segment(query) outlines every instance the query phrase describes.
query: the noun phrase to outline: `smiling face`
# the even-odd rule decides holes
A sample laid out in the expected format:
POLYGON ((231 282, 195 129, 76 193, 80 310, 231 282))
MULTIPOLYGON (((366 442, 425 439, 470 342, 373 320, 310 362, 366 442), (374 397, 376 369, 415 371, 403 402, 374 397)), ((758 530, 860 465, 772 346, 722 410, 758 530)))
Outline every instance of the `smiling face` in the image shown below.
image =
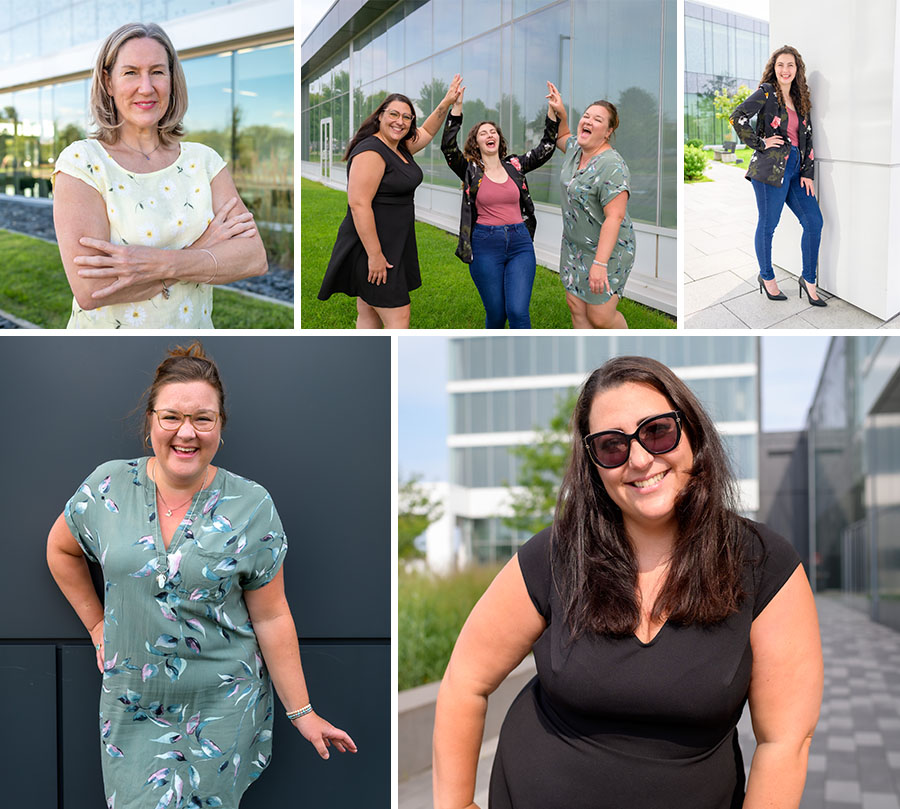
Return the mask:
POLYGON ((133 38, 120 47, 115 63, 105 76, 105 88, 114 101, 119 118, 124 122, 119 134, 156 127, 168 108, 171 90, 171 77, 168 65, 168 55, 164 46, 153 38, 133 38))
MULTIPOLYGON (((676 449, 657 456, 650 453, 636 440, 632 440, 628 459, 622 466, 610 469, 595 466, 608 495, 622 511, 626 532, 633 536, 639 532, 657 532, 661 529, 670 529, 674 538, 676 526, 675 501, 690 478, 693 465, 693 454, 687 434, 683 431, 676 449)), ((592 402, 589 417, 589 426, 591 434, 607 430, 619 430, 627 434, 635 432, 637 425, 648 418, 675 410, 673 403, 655 388, 642 383, 627 382, 597 394, 592 402)))
MULTIPOLYGON (((177 430, 166 430, 159 423, 158 413, 151 413, 149 421, 150 440, 157 463, 156 479, 172 486, 184 487, 199 484, 218 449, 221 432, 221 419, 217 420, 215 427, 209 433, 196 430, 189 419, 185 419, 177 430)), ((175 411, 179 413, 195 415, 199 413, 219 414, 221 410, 218 394, 213 386, 203 380, 187 382, 172 382, 160 387, 152 407, 157 411, 175 411)))
POLYGON ((484 157, 498 154, 500 146, 500 137, 496 128, 493 124, 487 123, 480 126, 476 134, 476 141, 483 158, 484 157))
POLYGON ((790 87, 796 75, 797 71, 796 59, 790 52, 785 52, 777 55, 774 67, 776 77, 779 83, 786 88, 790 87))
POLYGON ((586 109, 578 124, 577 135, 577 142, 583 151, 591 152, 600 148, 609 138, 612 132, 612 128, 610 123, 611 115, 608 109, 600 105, 592 105, 586 109))
POLYGON ((380 115, 379 132, 383 139, 395 147, 410 130, 413 114, 413 110, 405 103, 399 100, 392 100, 380 115))

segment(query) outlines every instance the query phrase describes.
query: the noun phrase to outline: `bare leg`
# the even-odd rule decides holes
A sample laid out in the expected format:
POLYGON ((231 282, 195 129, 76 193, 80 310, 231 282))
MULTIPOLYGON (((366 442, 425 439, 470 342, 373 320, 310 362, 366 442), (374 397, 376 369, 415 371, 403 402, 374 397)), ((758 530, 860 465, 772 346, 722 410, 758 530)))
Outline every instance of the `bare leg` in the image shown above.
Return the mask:
POLYGON ((587 316, 592 328, 597 329, 627 329, 628 326, 623 315, 617 311, 617 305, 619 300, 618 295, 613 295, 605 304, 586 304, 587 316))
POLYGON ((776 279, 762 279, 763 283, 765 287, 771 295, 776 295, 780 294, 780 290, 777 284, 776 279))
POLYGON ((588 319, 586 302, 566 291, 566 301, 570 311, 572 319, 572 325, 573 329, 589 329, 593 328, 588 319))
POLYGON ((410 317, 410 304, 401 307, 387 308, 375 307, 374 310, 386 329, 409 329, 410 317))
POLYGON ((382 328, 382 322, 376 309, 368 304, 361 298, 357 297, 357 309, 358 315, 356 325, 356 329, 378 329, 382 328))

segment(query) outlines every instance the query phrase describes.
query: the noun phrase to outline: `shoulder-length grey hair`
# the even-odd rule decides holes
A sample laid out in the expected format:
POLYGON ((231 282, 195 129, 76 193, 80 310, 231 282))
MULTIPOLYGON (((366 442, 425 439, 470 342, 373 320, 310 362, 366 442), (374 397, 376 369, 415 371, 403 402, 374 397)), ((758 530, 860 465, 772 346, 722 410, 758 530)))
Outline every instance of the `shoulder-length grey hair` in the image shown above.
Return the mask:
POLYGON ((92 78, 90 101, 91 113, 98 130, 93 137, 107 144, 117 143, 119 136, 119 130, 122 124, 113 99, 106 87, 106 82, 123 45, 131 39, 150 38, 160 43, 167 52, 170 77, 170 95, 167 109, 158 123, 159 138, 163 146, 170 145, 183 135, 182 120, 188 108, 188 101, 186 80, 174 47, 164 30, 155 23, 130 23, 120 27, 106 38, 99 51, 92 78))

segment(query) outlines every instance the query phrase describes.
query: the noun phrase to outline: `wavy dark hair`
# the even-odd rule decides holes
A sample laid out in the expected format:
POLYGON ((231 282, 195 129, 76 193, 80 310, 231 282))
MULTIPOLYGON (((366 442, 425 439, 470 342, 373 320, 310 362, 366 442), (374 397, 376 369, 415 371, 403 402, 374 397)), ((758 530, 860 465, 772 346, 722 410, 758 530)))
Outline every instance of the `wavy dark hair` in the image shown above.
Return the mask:
POLYGON ((406 141, 410 140, 414 142, 417 138, 417 121, 415 108, 411 100, 405 95, 398 93, 394 93, 387 96, 370 116, 364 120, 351 140, 348 145, 343 158, 346 161, 357 144, 365 138, 378 132, 380 127, 380 119, 389 104, 393 101, 400 101, 409 106, 412 116, 408 132, 399 142, 398 149, 410 155, 406 141))
POLYGON ((498 152, 499 159, 502 160, 507 156, 508 150, 507 142, 499 126, 493 121, 486 120, 480 122, 471 128, 468 134, 463 147, 463 153, 466 159, 470 162, 475 162, 483 171, 484 167, 480 150, 477 141, 477 134, 479 129, 485 125, 492 125, 496 130, 500 140, 498 152))
POLYGON ((683 429, 693 452, 693 465, 689 480, 674 504, 678 525, 670 567, 651 611, 651 621, 666 619, 673 623, 711 625, 738 611, 745 593, 741 582, 745 557, 743 538, 750 523, 736 514, 736 486, 724 448, 712 421, 692 392, 669 368, 654 359, 624 355, 610 360, 591 374, 582 387, 572 417, 573 441, 571 458, 562 483, 552 535, 554 581, 562 597, 566 619, 573 638, 588 631, 615 636, 630 636, 640 624, 641 606, 637 592, 638 569, 635 554, 625 530, 621 510, 608 495, 582 441, 590 433, 589 414, 596 395, 628 383, 646 384, 664 395, 673 408, 683 413, 683 429))
POLYGON ((786 45, 773 52, 763 71, 761 83, 771 83, 775 88, 779 104, 785 106, 783 94, 775 73, 775 64, 780 54, 789 53, 794 57, 796 62, 796 74, 791 86, 790 94, 796 109, 800 115, 804 117, 808 116, 811 110, 810 96, 805 73, 805 64, 798 50, 790 45, 786 45))

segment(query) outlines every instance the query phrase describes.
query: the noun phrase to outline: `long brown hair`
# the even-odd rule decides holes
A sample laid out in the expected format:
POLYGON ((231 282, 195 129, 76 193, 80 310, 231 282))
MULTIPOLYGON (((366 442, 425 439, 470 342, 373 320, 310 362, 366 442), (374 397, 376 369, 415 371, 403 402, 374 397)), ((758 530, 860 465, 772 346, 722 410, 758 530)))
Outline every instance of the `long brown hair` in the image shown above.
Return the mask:
POLYGON ((417 122, 415 108, 411 100, 405 95, 398 93, 394 93, 387 96, 373 113, 363 121, 356 133, 350 141, 344 154, 343 160, 348 160, 350 155, 357 144, 367 137, 379 132, 381 116, 392 101, 400 101, 409 106, 412 117, 408 131, 399 142, 398 149, 409 154, 409 150, 406 141, 410 140, 414 142, 417 138, 417 122))
POLYGON ((761 83, 769 83, 773 85, 776 91, 779 104, 784 107, 786 106, 782 91, 775 73, 775 66, 778 56, 785 53, 789 53, 795 58, 796 66, 796 74, 792 83, 790 91, 791 98, 798 113, 803 117, 808 116, 811 110, 810 96, 805 73, 805 64, 800 54, 794 47, 786 45, 773 52, 763 71, 761 83))
POLYGON ((493 126, 497 131, 499 139, 498 157, 501 161, 506 157, 508 150, 507 142, 499 126, 493 121, 486 120, 480 122, 471 128, 467 136, 463 149, 463 153, 467 161, 476 163, 483 171, 484 167, 480 149, 477 142, 477 135, 478 131, 482 126, 487 125, 493 126))
POLYGON ((565 617, 574 638, 586 631, 622 637, 633 633, 640 623, 641 607, 637 593, 638 569, 633 548, 626 534, 621 511, 607 493, 582 441, 590 433, 589 416, 596 395, 630 382, 648 385, 660 392, 683 417, 683 428, 694 453, 690 479, 674 503, 678 527, 668 574, 652 608, 651 620, 660 621, 664 616, 672 623, 710 625, 737 611, 744 594, 742 578, 745 555, 743 539, 748 522, 736 514, 736 487, 727 456, 713 423, 689 388, 667 366, 646 357, 626 356, 611 359, 590 375, 580 392, 572 418, 573 440, 571 458, 561 486, 553 530, 553 576, 564 603, 565 617))

